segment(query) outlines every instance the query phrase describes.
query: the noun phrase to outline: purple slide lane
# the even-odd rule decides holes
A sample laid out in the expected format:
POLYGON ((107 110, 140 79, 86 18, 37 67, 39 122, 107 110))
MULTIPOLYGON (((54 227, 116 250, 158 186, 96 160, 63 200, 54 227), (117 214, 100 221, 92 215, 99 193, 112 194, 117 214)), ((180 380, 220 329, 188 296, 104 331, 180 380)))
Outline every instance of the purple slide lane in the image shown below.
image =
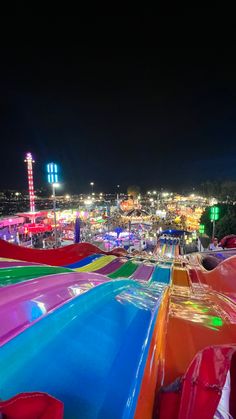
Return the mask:
POLYGON ((150 278, 154 269, 154 266, 150 265, 148 265, 142 264, 142 265, 138 267, 138 268, 134 273, 132 276, 133 279, 138 280, 144 280, 148 281, 150 278))
POLYGON ((0 261, 0 268, 16 267, 19 266, 30 266, 34 265, 38 266, 42 266, 42 265, 35 263, 31 262, 15 261, 0 261))
POLYGON ((1 346, 44 316, 57 307, 96 286, 102 283, 107 282, 107 278, 101 275, 93 273, 80 273, 65 273, 42 277, 29 281, 8 286, 0 289, 0 318, 4 318, 4 322, 0 322, 0 346, 1 346))
POLYGON ((127 259, 116 259, 114 260, 105 266, 97 270, 96 272, 103 275, 107 275, 114 272, 118 269, 126 262, 127 262, 127 259))

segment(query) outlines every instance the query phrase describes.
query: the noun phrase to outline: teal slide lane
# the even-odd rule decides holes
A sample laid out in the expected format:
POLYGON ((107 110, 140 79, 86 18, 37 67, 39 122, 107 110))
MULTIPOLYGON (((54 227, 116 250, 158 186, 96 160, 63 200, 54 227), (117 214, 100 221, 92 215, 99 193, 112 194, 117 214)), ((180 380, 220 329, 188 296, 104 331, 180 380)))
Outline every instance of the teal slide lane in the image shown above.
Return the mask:
POLYGON ((126 279, 111 281, 104 283, 77 297, 56 310, 11 340, 0 348, 0 391, 2 399, 6 399, 20 392, 33 391, 41 391, 46 392, 63 401, 65 408, 65 418, 71 419, 78 418, 88 419, 133 418, 134 414, 154 325, 165 287, 159 287, 139 283, 133 280, 126 279))
POLYGON ((156 282, 160 282, 165 284, 169 284, 170 282, 170 274, 171 268, 169 264, 169 266, 161 265, 157 265, 152 275, 151 280, 151 281, 156 282))

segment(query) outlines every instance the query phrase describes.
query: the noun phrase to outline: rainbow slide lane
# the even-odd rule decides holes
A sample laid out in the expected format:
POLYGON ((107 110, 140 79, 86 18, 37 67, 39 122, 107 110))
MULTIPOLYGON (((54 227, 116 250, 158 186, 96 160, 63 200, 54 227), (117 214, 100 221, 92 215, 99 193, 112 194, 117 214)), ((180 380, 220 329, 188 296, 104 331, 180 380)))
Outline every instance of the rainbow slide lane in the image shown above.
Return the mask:
POLYGON ((170 283, 171 267, 166 264, 162 264, 164 263, 157 265, 154 270, 151 278, 152 282, 160 282, 165 284, 169 284, 170 283))
POLYGON ((138 280, 143 280, 147 281, 151 278, 154 268, 154 266, 150 264, 144 263, 143 263, 137 268, 132 276, 133 279, 138 280))
POLYGON ((116 258, 116 259, 112 261, 105 266, 101 268, 96 270, 96 274, 97 273, 104 275, 107 275, 112 273, 116 271, 123 265, 127 262, 127 259, 123 258, 124 259, 118 258, 116 258))
POLYGON ((95 255, 91 255, 84 258, 79 261, 76 262, 72 264, 67 265, 66 267, 72 269, 74 269, 79 268, 91 263, 96 260, 104 256, 101 254, 93 254, 95 255))
POLYGON ((80 272, 91 272, 95 271, 104 267, 114 260, 116 259, 116 257, 111 255, 109 256, 103 256, 88 264, 78 268, 74 268, 75 271, 80 272))
POLYGON ((128 278, 132 276, 132 275, 138 267, 140 265, 136 262, 131 260, 129 260, 122 266, 114 272, 108 275, 108 277, 112 279, 123 278, 128 278))
POLYGON ((167 246, 165 242, 161 247, 161 253, 162 257, 166 252, 166 250, 167 246))
POLYGON ((33 265, 35 266, 14 266, 10 268, 0 268, 0 287, 20 282, 47 275, 50 275, 62 273, 72 272, 72 270, 65 268, 61 267, 43 266, 33 265))
POLYGON ((0 269, 3 268, 8 268, 16 266, 36 266, 39 264, 31 262, 26 262, 14 260, 10 260, 1 258, 0 263, 0 269))
MULTIPOLYGON (((1 373, 0 377, 1 397, 5 399, 23 391, 39 391, 46 392, 62 400, 65 405, 65 418, 128 418, 134 417, 153 331, 165 287, 155 287, 127 279, 104 282, 65 303, 60 307, 52 311, 6 343, 0 349, 0 363, 1 373)), ((13 288, 17 300, 17 286, 24 301, 32 301, 32 296, 37 294, 37 286, 42 287, 41 291, 47 300, 41 301, 45 305, 45 311, 50 306, 49 302, 53 293, 49 292, 49 277, 41 279, 45 284, 40 286, 40 278, 30 294, 30 286, 34 281, 28 282, 5 288, 13 288)), ((15 300, 5 292, 6 306, 15 300)), ((80 274, 75 274, 61 274, 64 278, 80 274)), ((53 282, 58 283, 55 277, 53 282)))

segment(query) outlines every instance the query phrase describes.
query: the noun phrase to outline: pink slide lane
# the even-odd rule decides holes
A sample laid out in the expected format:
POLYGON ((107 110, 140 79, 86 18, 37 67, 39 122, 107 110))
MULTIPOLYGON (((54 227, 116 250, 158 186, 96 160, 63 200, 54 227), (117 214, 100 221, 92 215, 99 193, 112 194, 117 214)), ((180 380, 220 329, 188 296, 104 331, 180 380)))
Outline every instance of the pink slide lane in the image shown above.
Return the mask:
POLYGON ((4 287, 0 289, 0 318, 5 320, 0 323, 0 346, 1 346, 34 323, 57 307, 81 294, 98 285, 107 281, 107 277, 93 273, 85 273, 73 272, 71 273, 65 273, 42 277, 33 280, 4 287))
MULTIPOLYGON (((39 266, 39 264, 31 262, 15 261, 9 261, 5 260, 7 261, 0 261, 0 268, 5 268, 23 266, 39 266)), ((42 266, 41 264, 40 266, 42 266)))

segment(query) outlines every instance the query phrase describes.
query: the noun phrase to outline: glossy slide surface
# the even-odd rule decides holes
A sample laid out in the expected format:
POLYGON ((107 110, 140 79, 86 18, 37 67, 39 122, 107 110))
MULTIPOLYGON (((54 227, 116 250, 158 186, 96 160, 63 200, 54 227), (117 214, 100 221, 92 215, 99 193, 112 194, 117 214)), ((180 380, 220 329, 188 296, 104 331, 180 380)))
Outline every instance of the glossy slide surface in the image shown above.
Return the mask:
POLYGON ((60 274, 43 277, 34 280, 23 282, 10 286, 3 287, 0 291, 0 318, 5 320, 0 322, 0 346, 9 340, 41 318, 49 313, 53 309, 67 301, 70 300, 95 286, 107 281, 106 277, 97 274, 85 273, 73 273, 60 274))
POLYGON ((74 269, 85 266, 85 265, 89 264, 98 259, 104 256, 101 254, 95 254, 93 255, 87 256, 87 257, 79 261, 72 264, 66 266, 67 268, 74 269))
POLYGON ((119 280, 104 283, 81 295, 51 313, 0 348, 0 365, 1 373, 0 377, 1 397, 5 399, 19 392, 36 390, 46 392, 63 401, 65 405, 65 418, 102 419, 128 417, 133 418, 134 414, 154 325, 164 289, 147 287, 130 280, 119 280))
POLYGON ((27 248, 19 246, 12 244, 0 239, 0 256, 2 257, 15 259, 24 261, 28 261, 51 265, 56 266, 66 266, 74 263, 90 255, 97 254, 104 254, 120 256, 124 256, 125 252, 124 249, 115 249, 111 252, 105 252, 93 245, 89 243, 82 243, 74 244, 63 247, 57 249, 43 250, 27 248))
POLYGON ((119 278, 123 278, 121 277, 127 278, 131 276, 135 271, 138 267, 140 265, 132 261, 128 261, 116 271, 114 273, 107 275, 111 278, 114 279, 119 278))
POLYGON ((152 275, 151 280, 154 282, 160 282, 165 284, 169 284, 170 280, 170 267, 164 265, 159 265, 157 266, 156 266, 152 275))
POLYGON ((211 271, 206 271, 203 267, 199 266, 199 267, 195 266, 193 269, 196 273, 197 278, 199 282, 202 286, 207 287, 214 290, 226 295, 236 301, 236 284, 235 280, 236 276, 236 256, 233 256, 227 259, 226 259, 219 264, 216 268, 211 271))
POLYGON ((133 279, 138 280, 144 280, 148 281, 150 278, 152 274, 154 268, 152 265, 148 265, 143 263, 143 264, 139 266, 132 276, 133 279))
POLYGON ((41 266, 26 266, 24 267, 20 267, 4 268, 0 269, 0 287, 8 285, 17 283, 22 281, 26 281, 35 278, 47 275, 58 274, 60 273, 73 272, 69 269, 61 267, 41 266))
MULTIPOLYGON (((165 362, 164 385, 168 385, 174 381, 177 377, 183 376, 190 363, 199 350, 211 345, 222 344, 232 344, 235 340, 236 333, 235 308, 232 304, 228 303, 226 299, 220 299, 217 295, 199 292, 191 293, 188 286, 174 286, 171 291, 169 313, 167 326, 165 362)), ((186 284, 184 275, 182 283, 186 284)), ((179 276, 184 273, 180 271, 179 276)))
POLYGON ((14 260, 10 261, 9 262, 6 258, 6 261, 1 260, 0 263, 0 269, 3 268, 8 268, 16 266, 37 266, 37 264, 32 262, 26 262, 14 260))
POLYGON ((125 262, 126 264, 127 259, 125 259, 117 258, 105 266, 95 271, 103 275, 107 275, 118 270, 125 262))
POLYGON ((87 265, 83 266, 79 268, 75 268, 76 271, 81 272, 92 272, 102 268, 103 267, 107 265, 112 261, 116 259, 116 257, 114 256, 102 256, 102 257, 94 261, 87 265))

